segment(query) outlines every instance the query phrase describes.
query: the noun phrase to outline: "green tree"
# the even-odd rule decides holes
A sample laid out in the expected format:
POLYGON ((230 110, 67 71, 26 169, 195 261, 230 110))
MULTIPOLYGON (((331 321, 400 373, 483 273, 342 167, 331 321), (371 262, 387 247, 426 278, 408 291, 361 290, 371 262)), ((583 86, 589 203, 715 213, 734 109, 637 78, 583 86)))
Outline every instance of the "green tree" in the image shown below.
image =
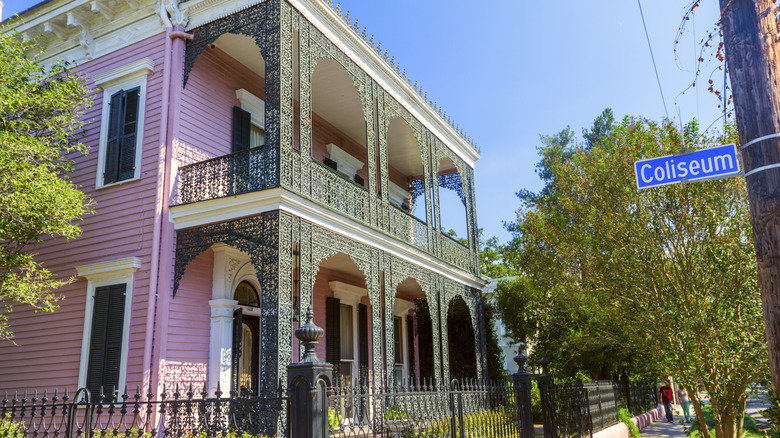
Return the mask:
POLYGON ((60 62, 46 70, 39 59, 43 49, 36 41, 25 40, 4 28, 0 29, 0 106, 0 243, 0 298, 3 308, 0 314, 0 339, 11 340, 14 335, 8 324, 8 315, 16 304, 25 304, 42 311, 53 311, 59 298, 54 291, 70 280, 56 277, 35 258, 34 247, 46 239, 58 237, 73 239, 81 233, 76 221, 91 211, 85 195, 69 180, 73 158, 87 149, 76 140, 83 126, 81 115, 90 101, 82 79, 72 72, 66 63, 60 62))
MULTIPOLYGON (((558 317, 584 314, 586 325, 575 319, 572 330, 586 329, 577 343, 568 347, 582 351, 582 344, 599 341, 596 336, 628 343, 637 351, 644 352, 649 370, 671 374, 687 387, 700 420, 704 421, 694 385, 701 382, 710 397, 718 438, 740 437, 747 384, 766 375, 768 364, 744 181, 738 178, 668 186, 636 192, 632 163, 638 159, 672 154, 681 150, 681 137, 672 124, 625 118, 591 147, 578 147, 569 158, 550 165, 549 199, 540 199, 518 214, 512 248, 518 251, 514 258, 525 275, 524 294, 536 294, 545 306, 532 315, 537 326, 536 335, 565 329, 567 324, 558 317)), ((699 134, 695 121, 685 128, 687 147, 725 139, 708 139, 699 134)))

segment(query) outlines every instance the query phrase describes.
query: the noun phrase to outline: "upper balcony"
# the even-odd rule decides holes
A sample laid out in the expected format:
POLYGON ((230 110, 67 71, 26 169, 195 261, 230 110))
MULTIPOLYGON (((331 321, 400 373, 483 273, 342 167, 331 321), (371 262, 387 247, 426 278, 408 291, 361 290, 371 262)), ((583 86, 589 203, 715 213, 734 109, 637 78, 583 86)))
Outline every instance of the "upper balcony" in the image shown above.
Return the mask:
MULTIPOLYGON (((479 275, 474 207, 473 164, 454 150, 438 114, 420 110, 409 96, 399 99, 397 89, 353 58, 365 55, 341 50, 332 40, 285 2, 273 0, 191 30, 196 38, 187 45, 186 82, 182 94, 182 114, 178 170, 173 208, 232 197, 241 202, 241 195, 281 189, 294 194, 475 275, 479 275), (276 41, 268 37, 268 31, 252 25, 260 16, 271 29, 275 14, 292 15, 293 26, 282 25, 276 41), (446 234, 452 228, 461 239, 453 239, 446 234)), ((342 39, 355 39, 350 27, 340 30, 342 39)), ((384 72, 398 82, 397 72, 384 72)))

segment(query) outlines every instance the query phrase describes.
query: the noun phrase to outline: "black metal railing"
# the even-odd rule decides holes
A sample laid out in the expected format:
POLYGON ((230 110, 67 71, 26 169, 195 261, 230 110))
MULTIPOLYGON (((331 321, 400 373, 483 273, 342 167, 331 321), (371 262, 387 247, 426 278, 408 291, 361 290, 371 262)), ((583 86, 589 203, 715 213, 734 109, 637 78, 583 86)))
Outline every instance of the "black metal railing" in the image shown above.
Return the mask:
POLYGON ((345 386, 330 389, 328 416, 329 436, 334 437, 443 437, 461 438, 474 437, 509 437, 520 436, 521 427, 517 409, 515 388, 508 382, 465 382, 461 384, 454 380, 450 386, 440 387, 429 385, 388 388, 372 388, 365 386, 345 386))
POLYGON ((629 399, 628 408, 633 415, 636 416, 649 411, 657 407, 659 402, 658 397, 659 392, 655 384, 644 382, 629 382, 629 399))
POLYGON ((196 393, 190 385, 183 393, 177 386, 170 394, 164 390, 158 398, 151 394, 143 395, 139 393, 129 396, 126 392, 109 400, 102 396, 92 399, 87 389, 79 389, 71 399, 67 391, 61 396, 55 391, 51 398, 45 392, 41 398, 36 392, 30 399, 26 393, 20 397, 16 394, 10 397, 6 394, 0 408, 0 438, 57 437, 73 438, 86 437, 171 437, 184 438, 207 437, 287 437, 287 427, 283 420, 288 398, 282 390, 264 392, 254 397, 220 397, 219 390, 216 397, 210 397, 206 389, 196 393))
POLYGON ((279 152, 278 147, 271 145, 265 145, 180 167, 178 173, 178 196, 174 201, 174 205, 180 205, 214 199, 273 188, 279 186, 278 166, 279 152))
POLYGON ((619 382, 610 380, 598 380, 582 384, 587 392, 592 431, 595 432, 606 428, 619 422, 619 410, 622 405, 619 382))
POLYGON ((572 437, 587 437, 619 422, 619 410, 626 407, 634 416, 650 411, 657 406, 655 385, 642 382, 636 382, 603 380, 584 383, 580 382, 553 384, 550 375, 544 375, 539 378, 540 383, 542 408, 545 421, 545 438, 572 437))

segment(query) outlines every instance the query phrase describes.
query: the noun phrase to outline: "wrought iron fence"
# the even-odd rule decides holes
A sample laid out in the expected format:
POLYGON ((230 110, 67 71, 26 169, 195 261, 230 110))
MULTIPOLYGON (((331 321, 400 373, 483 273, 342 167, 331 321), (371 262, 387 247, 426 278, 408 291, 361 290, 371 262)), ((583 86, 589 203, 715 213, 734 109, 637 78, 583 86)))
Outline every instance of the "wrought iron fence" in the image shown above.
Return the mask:
POLYGON ((655 384, 651 384, 646 382, 629 382, 629 395, 628 408, 632 414, 636 416, 649 411, 658 406, 658 390, 655 384))
POLYGON ((448 387, 438 387, 431 385, 415 387, 373 388, 362 386, 345 386, 330 389, 328 416, 329 437, 390 437, 419 438, 450 437, 454 438, 481 437, 520 437, 521 424, 519 419, 514 386, 507 382, 466 382, 462 385, 455 381, 448 387))
POLYGON ((579 438, 593 435, 589 409, 588 392, 581 383, 567 383, 548 386, 541 391, 541 400, 543 412, 545 419, 545 438, 554 437, 579 438))
POLYGON ((179 438, 222 437, 240 438, 259 437, 287 437, 287 426, 283 420, 288 399, 283 390, 265 392, 255 397, 236 397, 234 393, 228 398, 220 397, 219 390, 216 397, 210 397, 206 388, 196 393, 190 385, 186 391, 180 392, 178 386, 172 393, 162 392, 158 398, 151 394, 142 395, 138 392, 131 396, 126 392, 109 400, 102 396, 92 400, 87 389, 79 389, 71 399, 67 391, 61 396, 56 392, 50 398, 45 392, 41 398, 36 392, 32 397, 5 394, 0 409, 0 438, 57 437, 73 438, 86 437, 175 437, 179 438))
POLYGON ((552 384, 552 379, 548 374, 539 377, 540 382, 542 407, 545 420, 545 438, 567 437, 565 438, 592 436, 593 432, 599 431, 618 423, 620 408, 626 407, 635 416, 649 411, 657 406, 655 385, 642 382, 624 382, 603 380, 584 383, 578 382, 559 384, 552 384))
POLYGON ((622 404, 619 382, 610 380, 598 380, 582 384, 587 392, 592 432, 598 431, 617 423, 619 420, 619 410, 622 404))

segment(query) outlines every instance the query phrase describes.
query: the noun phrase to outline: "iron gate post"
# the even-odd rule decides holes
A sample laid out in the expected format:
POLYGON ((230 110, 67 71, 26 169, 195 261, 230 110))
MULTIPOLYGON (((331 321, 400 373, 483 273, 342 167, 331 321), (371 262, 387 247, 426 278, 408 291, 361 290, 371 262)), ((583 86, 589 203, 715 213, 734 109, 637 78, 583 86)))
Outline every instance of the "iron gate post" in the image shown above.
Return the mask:
POLYGON ((518 349, 518 355, 514 357, 514 361, 518 364, 518 371, 512 375, 513 387, 515 396, 517 412, 516 414, 520 424, 520 438, 534 438, 534 433, 531 394, 531 382, 530 375, 525 369, 525 362, 528 360, 523 351, 525 345, 521 345, 518 349))
POLYGON ((550 360, 543 356, 538 363, 542 368, 542 374, 538 376, 537 380, 540 393, 540 399, 542 407, 543 421, 543 426, 544 438, 556 438, 557 434, 554 417, 555 413, 555 407, 552 394, 550 390, 553 383, 553 377, 548 372, 548 367, 550 360))
POLYGON ((290 410, 289 414, 291 438, 326 438, 328 434, 328 398, 327 389, 332 383, 332 365, 317 358, 315 347, 324 334, 324 330, 313 323, 313 314, 310 306, 307 311, 307 318, 306 323, 295 331, 295 336, 305 348, 303 357, 300 362, 287 365, 288 394, 290 402, 290 410))

